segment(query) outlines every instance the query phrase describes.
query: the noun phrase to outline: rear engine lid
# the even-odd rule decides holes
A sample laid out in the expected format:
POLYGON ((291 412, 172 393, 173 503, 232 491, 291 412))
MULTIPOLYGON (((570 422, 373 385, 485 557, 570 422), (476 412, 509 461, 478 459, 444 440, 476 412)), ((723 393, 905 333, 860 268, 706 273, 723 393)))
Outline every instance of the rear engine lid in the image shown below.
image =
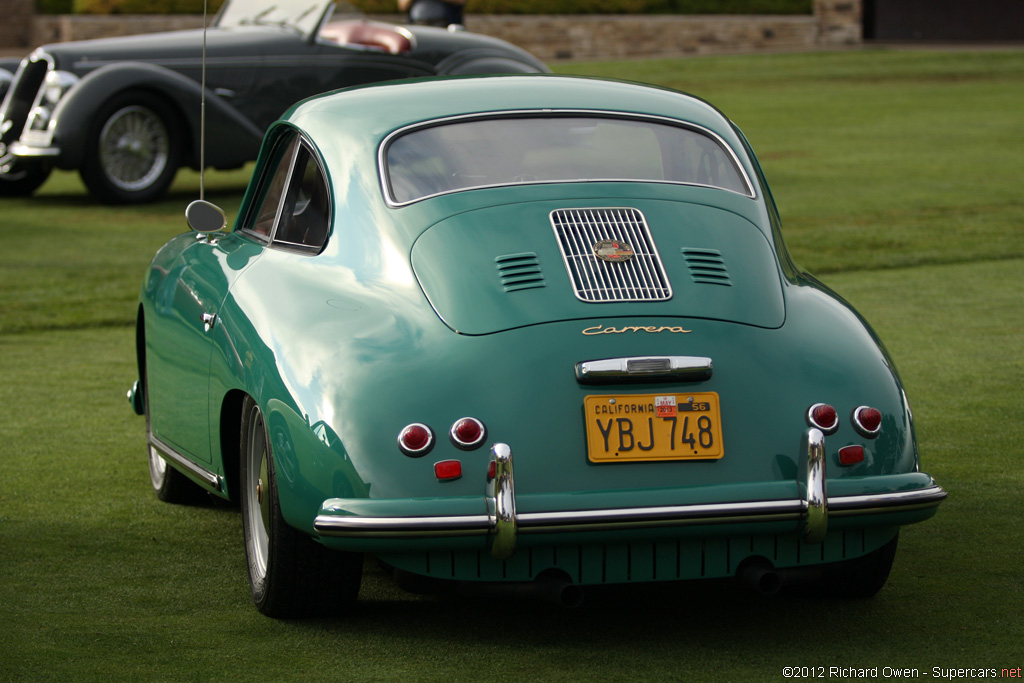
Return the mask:
POLYGON ((657 316, 713 319, 768 328, 780 327, 786 316, 776 255, 762 232, 746 219, 728 211, 699 204, 672 201, 635 199, 620 203, 537 202, 475 209, 441 221, 422 234, 412 248, 412 265, 423 291, 440 317, 453 331, 477 336, 525 326, 566 320, 657 316))

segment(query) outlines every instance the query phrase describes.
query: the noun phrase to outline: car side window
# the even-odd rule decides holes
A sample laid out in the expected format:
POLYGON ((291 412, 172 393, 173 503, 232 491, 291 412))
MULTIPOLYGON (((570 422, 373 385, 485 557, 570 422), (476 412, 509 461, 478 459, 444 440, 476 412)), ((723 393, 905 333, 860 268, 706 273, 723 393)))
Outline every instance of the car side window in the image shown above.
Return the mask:
POLYGON ((330 211, 329 195, 324 175, 314 154, 305 144, 300 144, 296 152, 293 169, 284 198, 277 229, 273 238, 273 245, 319 252, 326 240, 329 231, 330 211))
POLYGON ((330 203, 325 176, 313 152, 295 133, 281 139, 272 154, 257 200, 258 210, 252 213, 252 223, 243 228, 271 242, 272 246, 309 252, 319 252, 325 244, 330 224, 330 203))
POLYGON ((260 190, 259 209, 255 212, 253 221, 246 229, 260 236, 269 240, 276 223, 281 203, 281 198, 288 179, 298 142, 298 136, 293 134, 280 140, 267 167, 269 171, 264 176, 260 190))

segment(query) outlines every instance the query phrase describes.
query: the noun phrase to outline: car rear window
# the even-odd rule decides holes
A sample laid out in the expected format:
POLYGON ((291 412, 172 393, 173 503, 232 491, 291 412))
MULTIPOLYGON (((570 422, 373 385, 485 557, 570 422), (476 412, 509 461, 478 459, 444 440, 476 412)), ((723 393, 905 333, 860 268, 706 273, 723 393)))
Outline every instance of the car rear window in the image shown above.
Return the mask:
POLYGON ((715 135, 703 129, 654 120, 570 115, 457 120, 404 131, 391 138, 383 149, 382 168, 390 201, 398 206, 431 196, 469 189, 528 183, 606 181, 649 181, 708 186, 752 196, 751 187, 733 152, 715 135))

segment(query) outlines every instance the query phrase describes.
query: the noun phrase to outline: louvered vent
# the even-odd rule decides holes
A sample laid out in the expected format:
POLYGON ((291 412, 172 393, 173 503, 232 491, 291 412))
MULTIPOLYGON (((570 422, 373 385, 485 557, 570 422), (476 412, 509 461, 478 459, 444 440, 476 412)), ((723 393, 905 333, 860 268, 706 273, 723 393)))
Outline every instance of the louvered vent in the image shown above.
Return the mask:
POLYGON ((501 282, 506 292, 511 292, 526 289, 542 287, 546 286, 537 254, 531 253, 510 254, 496 257, 495 261, 501 282))
POLYGON ((720 253, 716 250, 698 249, 691 249, 683 248, 682 252, 689 268, 692 280, 696 283, 732 286, 724 261, 720 253))
POLYGON ((672 291, 643 214, 639 210, 628 208, 603 208, 599 209, 565 209, 552 212, 551 222, 578 299, 588 302, 663 301, 671 298, 672 291), (634 255, 614 262, 600 259, 596 255, 598 244, 605 241, 628 245, 634 255))

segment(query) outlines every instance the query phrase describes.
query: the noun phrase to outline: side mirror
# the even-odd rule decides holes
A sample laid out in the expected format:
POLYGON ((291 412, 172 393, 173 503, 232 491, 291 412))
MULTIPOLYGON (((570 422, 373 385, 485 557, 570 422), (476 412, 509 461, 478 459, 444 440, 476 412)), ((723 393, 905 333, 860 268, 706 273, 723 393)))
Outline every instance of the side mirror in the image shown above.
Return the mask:
POLYGON ((185 214, 189 225, 193 230, 203 233, 210 233, 222 230, 226 225, 226 216, 221 208, 204 200, 195 200, 188 205, 185 214))

